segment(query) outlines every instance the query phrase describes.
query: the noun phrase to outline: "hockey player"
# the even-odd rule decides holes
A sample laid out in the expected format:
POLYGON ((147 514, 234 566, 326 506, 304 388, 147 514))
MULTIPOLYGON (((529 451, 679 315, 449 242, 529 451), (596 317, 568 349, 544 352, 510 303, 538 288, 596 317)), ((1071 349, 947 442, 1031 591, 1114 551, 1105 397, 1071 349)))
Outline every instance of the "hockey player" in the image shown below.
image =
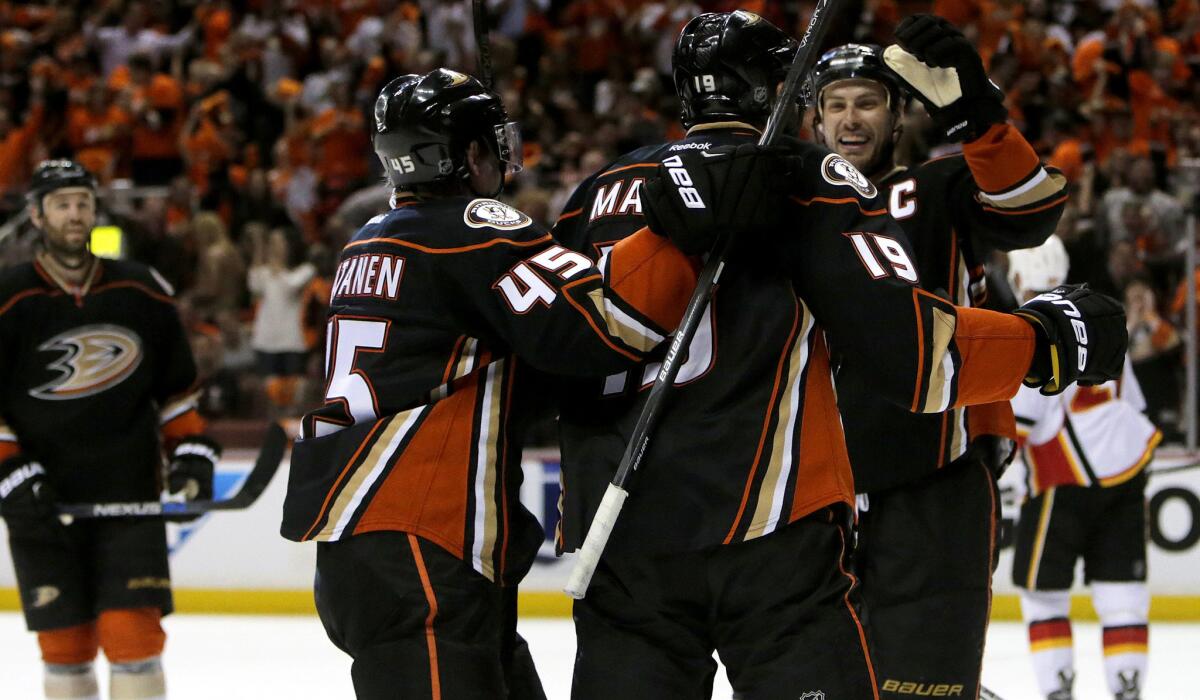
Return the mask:
POLYGON ((43 234, 42 249, 33 261, 0 272, 0 514, 5 518, 26 625, 37 634, 45 666, 44 687, 47 699, 98 699, 98 684, 91 664, 101 648, 111 665, 110 697, 116 700, 164 698, 165 684, 160 658, 166 638, 159 619, 173 610, 164 522, 157 518, 83 520, 64 526, 56 516, 55 502, 142 501, 160 497, 163 446, 171 456, 166 478, 167 491, 211 499, 213 469, 221 449, 203 434, 205 423, 196 410, 196 368, 167 283, 155 271, 137 263, 96 258, 88 248, 96 210, 95 180, 85 169, 69 160, 41 162, 33 174, 28 197, 30 218, 43 234))
MULTIPOLYGON (((578 643, 573 698, 709 698, 718 652, 738 698, 877 697, 876 683, 853 604, 853 578, 845 569, 854 487, 834 394, 826 337, 843 349, 846 364, 871 375, 880 394, 912 411, 938 411, 1013 395, 1020 382, 1063 384, 1070 376, 1051 377, 1049 354, 1056 341, 1070 343, 1057 310, 1035 310, 1045 327, 1039 330, 1022 318, 953 305, 919 289, 916 265, 878 190, 844 158, 808 143, 783 158, 761 153, 754 144, 797 44, 759 16, 741 11, 697 16, 685 26, 674 49, 674 73, 688 135, 682 140, 632 151, 580 184, 555 227, 559 240, 598 259, 647 224, 670 235, 686 253, 707 252, 711 231, 735 224, 707 205, 717 197, 736 197, 757 211, 778 213, 771 227, 739 242, 708 308, 590 588, 574 610, 578 643), (766 160, 781 168, 765 191, 745 176, 766 160)), ((658 368, 653 365, 597 382, 595 400, 581 406, 576 388, 562 411, 564 488, 561 550, 576 550, 618 462, 658 368)), ((1123 349, 1123 320, 1113 301, 1073 291, 1102 354, 1123 349)))
MULTIPOLYGON (((887 48, 850 44, 826 52, 813 71, 810 92, 817 138, 855 165, 881 193, 912 247, 922 287, 962 307, 982 304, 986 293, 983 264, 992 249, 1009 250, 1038 244, 1053 232, 1067 197, 1063 175, 1043 164, 1017 129, 1007 123, 1002 94, 988 80, 977 52, 957 30, 933 15, 915 15, 896 28, 898 44, 887 48), (902 130, 901 116, 909 93, 923 102, 945 139, 963 142, 962 152, 911 167, 897 164, 893 150, 902 130)), ((996 479, 1011 457, 1016 428, 1007 402, 919 416, 883 399, 871 378, 842 367, 838 374, 838 397, 861 506, 856 572, 861 576, 864 616, 884 697, 905 697, 939 687, 963 688, 966 698, 977 695, 990 606, 998 508, 996 479)))
MULTIPOLYGON (((1144 414, 1145 401, 1128 359, 1120 379, 1095 386, 1076 386, 1053 398, 1023 387, 1012 402, 1027 468, 1026 492, 1016 529, 1012 579, 1021 590, 1022 613, 1029 630, 1030 645, 1039 689, 1049 700, 1070 700, 1075 676, 1069 615, 1071 587, 1077 559, 1084 560, 1084 581, 1092 587, 1092 601, 1103 629, 1104 665, 1108 687, 1116 700, 1137 700, 1146 681, 1149 597, 1146 581, 1146 468, 1162 435, 1144 414)), ((1018 300, 1026 300, 1063 282, 1068 270, 1068 256, 1059 238, 1053 237, 1036 249, 1010 252, 1008 280, 1018 300)))
POLYGON ((541 696, 540 688, 517 688, 513 682, 516 586, 528 569, 544 536, 538 523, 520 502, 522 430, 536 411, 550 408, 538 372, 602 374, 630 366, 658 344, 678 322, 696 274, 674 245, 646 230, 614 247, 604 264, 608 286, 587 257, 560 247, 525 214, 496 200, 506 174, 521 168, 517 124, 508 121, 500 98, 467 75, 440 68, 428 74, 402 76, 385 85, 376 102, 374 147, 394 188, 391 210, 365 223, 343 250, 335 277, 328 322, 326 403, 303 418, 303 432, 294 449, 282 528, 285 538, 317 542, 316 602, 331 641, 354 658, 352 674, 358 698, 424 698, 487 699, 541 696))

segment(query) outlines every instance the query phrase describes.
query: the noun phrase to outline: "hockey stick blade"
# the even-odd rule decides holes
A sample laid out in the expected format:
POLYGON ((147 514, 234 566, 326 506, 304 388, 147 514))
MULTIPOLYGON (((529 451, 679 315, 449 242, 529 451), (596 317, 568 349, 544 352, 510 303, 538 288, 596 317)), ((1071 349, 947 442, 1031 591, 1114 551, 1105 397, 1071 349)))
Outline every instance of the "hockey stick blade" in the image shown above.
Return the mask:
POLYGON ((994 692, 983 686, 981 686, 979 696, 980 700, 1003 700, 1003 698, 994 692))
MULTIPOLYGON (((563 592, 575 599, 583 599, 627 496, 626 485, 646 454, 653 431, 665 400, 672 388, 685 354, 682 350, 689 346, 696 332, 702 314, 711 299, 733 242, 729 236, 722 236, 716 243, 702 269, 695 289, 685 310, 681 324, 674 336, 621 461, 601 504, 601 509, 590 525, 563 592)), ((839 0, 818 0, 807 29, 801 40, 771 114, 759 142, 759 146, 769 146, 774 143, 798 93, 802 79, 817 61, 817 51, 830 25, 829 19, 838 8, 839 0)))
POLYGON ((286 451, 289 439, 286 433, 278 423, 271 423, 264 435, 262 444, 254 465, 236 494, 227 499, 177 502, 166 501, 120 502, 85 504, 58 504, 57 509, 61 520, 67 524, 78 518, 146 517, 199 515, 213 511, 245 509, 253 504, 267 487, 277 470, 286 451))

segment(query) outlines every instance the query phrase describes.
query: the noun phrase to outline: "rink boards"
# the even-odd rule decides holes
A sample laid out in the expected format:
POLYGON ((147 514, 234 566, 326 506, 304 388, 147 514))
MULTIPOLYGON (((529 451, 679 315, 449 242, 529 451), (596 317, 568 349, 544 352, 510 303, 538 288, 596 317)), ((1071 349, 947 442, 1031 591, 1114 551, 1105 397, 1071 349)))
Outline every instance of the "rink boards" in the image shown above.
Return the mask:
MULTIPOLYGON (((265 613, 308 612, 312 610, 311 589, 315 552, 314 545, 288 542, 277 535, 286 480, 286 462, 257 503, 250 510, 218 512, 185 527, 171 525, 172 571, 180 611, 265 613)), ((1148 566, 1150 587, 1154 598, 1152 617, 1156 619, 1200 619, 1200 468, 1152 475, 1148 487, 1150 549, 1148 566)), ((570 566, 570 559, 556 559, 548 536, 532 571, 522 585, 522 611, 527 614, 569 615, 571 601, 560 592, 570 566)), ((1024 471, 1018 462, 1001 481, 1004 521, 1002 525, 1000 562, 995 579, 994 616, 1014 620, 1019 615, 1011 579, 1011 528, 1021 496, 1024 471)), ((525 478, 521 498, 552 534, 557 517, 559 459, 552 451, 531 451, 524 460, 525 478)), ((240 454, 224 460, 216 489, 219 495, 234 493, 251 464, 252 454, 240 454)), ((0 559, 0 609, 17 609, 18 603, 7 543, 0 559)), ((1156 458, 1151 469, 1165 469, 1196 461, 1166 448, 1156 458)), ((1082 599, 1076 601, 1079 614, 1087 617, 1091 610, 1082 599)))

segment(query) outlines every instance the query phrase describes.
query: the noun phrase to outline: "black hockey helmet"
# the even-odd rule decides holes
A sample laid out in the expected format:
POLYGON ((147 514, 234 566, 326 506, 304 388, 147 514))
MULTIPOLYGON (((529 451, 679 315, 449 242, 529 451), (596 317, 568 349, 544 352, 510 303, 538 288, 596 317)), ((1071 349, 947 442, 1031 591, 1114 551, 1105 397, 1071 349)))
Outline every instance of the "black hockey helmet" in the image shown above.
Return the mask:
POLYGON ((393 79, 381 90, 374 107, 374 150, 384 166, 389 183, 396 189, 407 189, 413 186, 467 178, 466 150, 471 141, 479 140, 486 144, 510 172, 518 172, 522 166, 521 138, 517 124, 508 120, 506 111, 499 96, 489 91, 476 78, 448 69, 440 68, 424 75, 409 74, 393 79))
POLYGON ((761 122, 770 114, 778 83, 782 81, 798 47, 798 42, 766 20, 751 12, 739 10, 729 13, 704 13, 690 20, 679 34, 673 53, 673 72, 676 89, 682 108, 682 123, 689 128, 697 122, 727 119, 761 122))
POLYGON ((900 110, 904 104, 905 94, 897 78, 882 60, 882 48, 877 45, 850 43, 830 50, 822 55, 813 69, 804 87, 806 102, 815 108, 820 117, 820 100, 822 91, 834 82, 853 79, 871 80, 882 84, 887 91, 889 99, 888 107, 894 111, 900 110))
POLYGON ((56 190, 74 187, 86 188, 95 194, 97 187, 96 179, 82 166, 71 160, 60 159, 41 161, 34 170, 26 196, 27 202, 41 210, 43 197, 56 190))

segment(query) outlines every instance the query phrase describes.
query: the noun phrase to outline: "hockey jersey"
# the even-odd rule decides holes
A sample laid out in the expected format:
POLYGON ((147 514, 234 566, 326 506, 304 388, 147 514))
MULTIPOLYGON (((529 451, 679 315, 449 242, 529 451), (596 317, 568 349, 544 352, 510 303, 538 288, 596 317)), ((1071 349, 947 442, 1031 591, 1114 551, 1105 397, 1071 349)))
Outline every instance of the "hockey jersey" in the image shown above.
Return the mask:
MULTIPOLYGON (((793 183, 795 196, 788 200, 788 230, 741 243, 734 250, 692 343, 608 547, 608 557, 625 550, 680 551, 762 537, 831 503, 852 503, 855 491, 834 391, 827 342, 844 347, 845 362, 875 379, 876 391, 912 411, 939 411, 959 404, 996 400, 1015 393, 1033 352, 1032 329, 1019 319, 973 309, 959 309, 918 287, 917 267, 895 221, 888 217, 885 198, 845 160, 813 144, 802 144, 804 180, 793 183), (1007 341, 979 343, 987 335, 1007 336, 1007 341)), ((658 367, 654 365, 611 376, 589 388, 571 386, 561 410, 563 484, 561 550, 577 548, 623 452, 658 367)), ((745 124, 723 123, 694 126, 683 141, 643 148, 624 156, 580 185, 555 227, 556 239, 599 260, 614 243, 643 227, 640 186, 672 154, 756 140, 757 132, 745 124)))
POLYGON ((1108 487, 1126 482, 1145 469, 1162 437, 1161 433, 1144 414, 1145 398, 1127 357, 1121 379, 1094 386, 1073 385, 1058 396, 1044 396, 1034 389, 1023 386, 1012 402, 1027 471, 1027 492, 1033 497, 1051 487, 1067 485, 1108 487))
POLYGON ((360 229, 342 251, 332 287, 326 345, 326 401, 303 419, 302 438, 295 443, 281 531, 288 539, 330 541, 379 530, 406 531, 437 544, 466 561, 490 580, 514 582, 525 573, 542 539, 539 525, 520 503, 522 431, 532 416, 549 405, 540 372, 602 374, 627 367, 659 344, 678 321, 695 282, 695 270, 671 244, 646 230, 613 250, 606 263, 608 285, 588 258, 555 244, 546 231, 521 212, 495 200, 460 197, 425 200, 406 197, 360 229))
POLYGON ((191 351, 172 299, 170 286, 154 270, 133 262, 93 258, 83 284, 78 289, 58 276, 53 261, 40 254, 34 261, 0 271, 0 459, 21 452, 40 461, 63 502, 157 500, 160 491, 162 458, 160 437, 170 440, 203 431, 204 423, 197 413, 196 371, 191 351))
MULTIPOLYGON (((1006 251, 1039 245, 1054 231, 1067 199, 1065 178, 1057 170, 1042 165, 1031 146, 1013 126, 995 125, 983 137, 964 145, 962 153, 935 159, 914 168, 898 168, 879 182, 892 216, 898 221, 912 247, 923 287, 962 307, 982 305, 987 297, 983 264, 992 250, 1006 251)), ((859 492, 880 491, 924 476, 965 454, 973 434, 992 434, 1015 438, 1013 418, 1007 402, 958 408, 934 415, 916 415, 882 398, 870 378, 839 370, 837 377, 840 405, 859 492)))

